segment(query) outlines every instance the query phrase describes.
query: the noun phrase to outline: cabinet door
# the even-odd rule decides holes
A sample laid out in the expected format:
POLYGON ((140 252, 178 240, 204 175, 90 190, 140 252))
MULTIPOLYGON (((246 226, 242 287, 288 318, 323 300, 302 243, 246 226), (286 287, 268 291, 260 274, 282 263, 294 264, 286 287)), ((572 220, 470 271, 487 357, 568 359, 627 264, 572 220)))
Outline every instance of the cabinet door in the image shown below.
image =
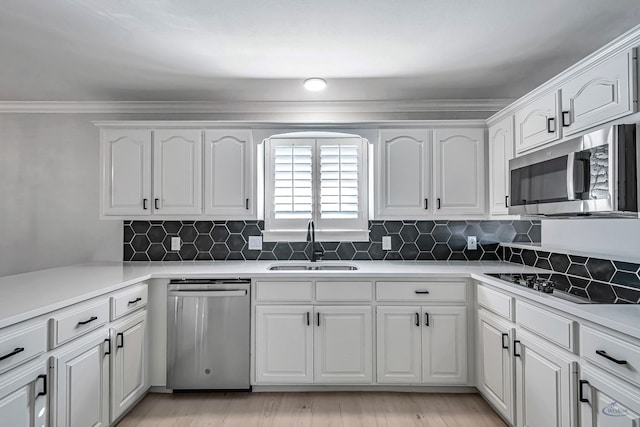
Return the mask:
POLYGON ((113 344, 112 355, 111 392, 111 419, 115 420, 121 415, 143 395, 149 387, 147 371, 146 311, 145 311, 115 325, 111 332, 111 340, 113 344))
POLYGON ((47 399, 48 390, 46 388, 47 369, 45 361, 40 360, 23 367, 17 368, 6 374, 0 376, 0 423, 7 426, 19 427, 48 426, 47 399))
POLYGON ((634 102, 635 85, 633 79, 634 58, 632 50, 617 55, 577 76, 561 87, 563 135, 573 134, 634 112, 634 102))
POLYGON ((101 134, 101 168, 102 213, 106 216, 131 216, 150 215, 151 211, 151 130, 113 129, 102 129, 101 134))
POLYGON ((205 135, 205 214, 221 219, 255 219, 257 214, 255 191, 255 148, 251 131, 239 130, 206 130, 205 135))
POLYGON ((515 113, 515 149, 517 155, 526 151, 557 140, 561 137, 560 128, 558 121, 558 92, 554 90, 543 96, 533 101, 520 110, 515 113))
POLYGON ((435 214, 484 214, 485 202, 485 173, 484 169, 485 157, 485 147, 484 129, 439 129, 434 131, 435 175, 435 195, 436 199, 435 214))
POLYGON ((510 116, 505 119, 497 123, 489 128, 489 181, 490 203, 490 213, 496 215, 508 214, 509 178, 509 160, 513 158, 514 145, 513 130, 513 116, 510 116))
POLYGON ((599 370, 586 366, 581 368, 581 377, 579 395, 579 401, 581 418, 580 427, 640 427, 640 389, 633 387, 611 375, 599 370))
POLYGON ((376 200, 376 219, 419 219, 429 215, 434 202, 430 199, 431 177, 431 130, 385 130, 379 132, 379 143, 377 147, 376 200))
POLYGON ((422 348, 421 313, 421 308, 416 306, 377 306, 377 383, 418 383, 422 382, 421 365, 422 348))
POLYGON ((159 215, 192 214, 201 214, 202 182, 202 130, 154 130, 153 145, 154 172, 153 189, 154 196, 153 205, 154 214, 159 215))
POLYGON ((316 329, 314 333, 314 368, 315 372, 314 381, 318 383, 372 383, 372 307, 342 306, 340 307, 316 307, 315 312, 316 329))
POLYGON ((107 355, 109 345, 104 341, 109 337, 106 330, 68 345, 68 349, 53 357, 53 365, 55 394, 52 406, 56 409, 53 424, 58 427, 100 427, 109 425, 109 359, 107 355))
POLYGON ((513 323, 502 321, 479 309, 478 316, 477 353, 477 387, 482 394, 509 423, 514 423, 514 362, 510 344, 513 340, 515 329, 513 323))
POLYGON ((256 306, 256 348, 255 352, 256 368, 256 382, 284 384, 289 383, 311 383, 313 379, 313 326, 312 322, 313 312, 313 306, 256 306))
POLYGON ((576 412, 575 403, 577 399, 576 391, 577 365, 573 357, 556 347, 536 340, 523 332, 518 331, 519 340, 514 343, 516 355, 516 365, 517 427, 574 427, 576 420, 576 412))
POLYGON ((422 307, 422 314, 422 365, 422 377, 424 383, 433 384, 464 384, 468 383, 467 350, 467 334, 466 307, 422 307))

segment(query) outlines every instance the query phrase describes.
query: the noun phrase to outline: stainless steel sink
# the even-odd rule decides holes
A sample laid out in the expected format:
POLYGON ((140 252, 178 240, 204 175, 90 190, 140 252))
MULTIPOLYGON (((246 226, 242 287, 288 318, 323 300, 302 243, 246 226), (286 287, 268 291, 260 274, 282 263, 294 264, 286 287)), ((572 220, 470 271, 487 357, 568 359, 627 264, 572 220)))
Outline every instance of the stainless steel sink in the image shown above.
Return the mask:
POLYGON ((351 271, 358 270, 357 266, 345 264, 320 264, 316 265, 306 264, 274 264, 269 267, 269 270, 274 271, 351 271))

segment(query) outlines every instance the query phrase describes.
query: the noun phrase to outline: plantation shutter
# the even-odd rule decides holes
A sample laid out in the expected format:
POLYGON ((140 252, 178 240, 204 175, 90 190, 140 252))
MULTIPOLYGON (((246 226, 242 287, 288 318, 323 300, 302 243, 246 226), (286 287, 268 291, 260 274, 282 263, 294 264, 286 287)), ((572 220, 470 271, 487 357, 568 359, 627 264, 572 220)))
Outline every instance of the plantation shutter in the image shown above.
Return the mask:
POLYGON ((320 219, 357 219, 359 214, 358 161, 358 146, 349 144, 320 145, 320 219))
POLYGON ((313 149, 312 145, 299 145, 293 144, 276 146, 274 150, 274 219, 311 219, 313 210, 313 184, 312 157, 313 149))

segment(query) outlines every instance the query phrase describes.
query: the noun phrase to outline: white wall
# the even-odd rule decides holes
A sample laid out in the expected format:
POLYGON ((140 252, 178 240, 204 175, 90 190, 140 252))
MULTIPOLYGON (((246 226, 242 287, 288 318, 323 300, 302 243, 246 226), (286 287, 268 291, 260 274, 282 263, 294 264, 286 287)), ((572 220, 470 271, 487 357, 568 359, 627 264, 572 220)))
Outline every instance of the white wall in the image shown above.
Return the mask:
POLYGON ((585 253, 612 259, 633 260, 640 262, 640 219, 584 219, 556 220, 542 219, 542 246, 546 249, 558 249, 581 253, 585 253))
POLYGON ((89 115, 51 114, 2 114, 0 118, 0 276, 96 260, 122 260, 122 221, 99 221, 99 147, 98 130, 90 121, 96 118, 89 115))

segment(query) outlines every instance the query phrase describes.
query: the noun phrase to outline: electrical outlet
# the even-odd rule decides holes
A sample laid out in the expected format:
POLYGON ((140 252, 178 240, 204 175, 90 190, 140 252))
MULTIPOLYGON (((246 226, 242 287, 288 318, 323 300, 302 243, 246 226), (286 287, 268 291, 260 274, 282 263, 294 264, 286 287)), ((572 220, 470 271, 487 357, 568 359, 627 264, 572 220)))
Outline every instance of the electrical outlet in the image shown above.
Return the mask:
POLYGON ((392 248, 391 240, 391 236, 383 236, 382 239, 382 249, 385 250, 391 250, 392 248))
POLYGON ((248 249, 251 250, 262 250, 262 236, 249 236, 248 239, 248 249))
POLYGON ((477 237, 475 236, 468 236, 467 239, 467 249, 470 250, 477 250, 477 237))
POLYGON ((181 241, 180 237, 171 237, 171 251, 179 251, 181 247, 181 241))

